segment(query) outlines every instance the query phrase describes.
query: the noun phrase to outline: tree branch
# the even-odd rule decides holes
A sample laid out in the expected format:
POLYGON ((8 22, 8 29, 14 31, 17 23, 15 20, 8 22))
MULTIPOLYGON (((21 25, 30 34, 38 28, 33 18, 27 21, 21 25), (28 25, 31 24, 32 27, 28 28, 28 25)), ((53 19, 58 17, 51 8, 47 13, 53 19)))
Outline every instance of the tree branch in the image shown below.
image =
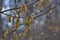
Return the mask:
MULTIPOLYGON (((57 6, 52 8, 51 8, 46 11, 42 14, 36 16, 32 19, 35 19, 46 14, 51 10, 57 8, 57 6)), ((17 9, 21 8, 20 6, 19 8, 15 8, 7 10, 0 12, 1 13, 8 11, 17 9)), ((18 29, 15 29, 13 30, 12 31, 8 33, 8 36, 11 32, 12 33, 18 29)), ((39 0, 36 1, 31 4, 26 7, 28 7, 33 4, 37 2, 39 0)), ((22 23, 22 25, 23 25, 23 24, 22 23)), ((20 26, 21 26, 21 25, 20 24, 20 26)))
MULTIPOLYGON (((4 14, 4 12, 12 10, 19 9, 22 7, 17 7, 19 8, 14 8, 2 11, 0 13, 4 14)), ((28 7, 39 1, 40 0, 37 0, 32 3, 26 6, 28 7)), ((6 13, 6 15, 7 15, 7 14, 6 13)))
MULTIPOLYGON (((9 16, 11 15, 9 15, 4 13, 4 12, 17 9, 20 9, 21 7, 16 8, 18 7, 6 10, 0 12, 1 13, 7 16, 9 16)), ((40 0, 37 0, 32 3, 26 6, 29 7, 31 5, 32 5, 40 0)), ((18 18, 15 16, 11 16, 11 17, 18 18)), ((15 4, 17 7, 16 3, 16 0, 15 0, 15 4)), ((26 18, 24 17, 19 17, 22 18, 26 18)))
MULTIPOLYGON (((18 29, 15 29, 11 31, 6 35, 10 35, 8 34, 12 33, 18 29)), ((20 24, 20 26, 25 24, 23 23, 24 24, 20 24)), ((13 28, 12 27, 12 29, 13 29, 13 28)))
MULTIPOLYGON (((51 8, 42 14, 36 16, 32 19, 35 19, 46 14, 51 10, 56 8, 58 7, 55 7, 51 8)), ((18 29, 15 29, 10 32, 8 34, 12 33, 18 29)), ((22 23, 20 26, 23 25, 22 23)))
POLYGON ((58 7, 54 7, 47 10, 47 11, 42 14, 36 16, 32 19, 35 19, 46 14, 51 10, 56 8, 58 7))
MULTIPOLYGON (((11 15, 6 14, 4 12, 1 14, 7 15, 5 16, 9 16, 11 15)), ((17 18, 16 16, 10 16, 12 17, 17 18)), ((22 18, 26 18, 24 17, 19 17, 22 18)))

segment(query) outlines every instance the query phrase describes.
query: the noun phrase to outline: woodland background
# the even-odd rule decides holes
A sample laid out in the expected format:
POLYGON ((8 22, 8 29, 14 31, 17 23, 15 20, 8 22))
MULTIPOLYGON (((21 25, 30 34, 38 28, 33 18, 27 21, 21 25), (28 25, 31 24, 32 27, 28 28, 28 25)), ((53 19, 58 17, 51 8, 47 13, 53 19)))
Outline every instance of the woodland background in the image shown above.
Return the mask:
POLYGON ((0 0, 0 40, 60 40, 60 0, 0 0), (25 6, 21 8, 22 5, 26 5, 25 6), (27 21, 26 19, 27 17, 27 21), (17 20, 19 21, 16 21, 17 20), (28 23, 25 23, 26 22, 28 23))

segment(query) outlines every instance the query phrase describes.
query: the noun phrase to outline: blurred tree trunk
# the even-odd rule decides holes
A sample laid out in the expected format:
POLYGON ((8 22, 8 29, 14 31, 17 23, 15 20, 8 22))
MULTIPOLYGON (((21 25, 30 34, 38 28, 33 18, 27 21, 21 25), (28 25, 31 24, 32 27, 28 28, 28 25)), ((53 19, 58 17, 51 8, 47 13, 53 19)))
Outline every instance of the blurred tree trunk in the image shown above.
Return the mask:
MULTIPOLYGON (((0 37, 3 37, 3 32, 2 23, 1 12, 0 14, 0 37)), ((0 0, 0 13, 2 9, 2 0, 0 0)))

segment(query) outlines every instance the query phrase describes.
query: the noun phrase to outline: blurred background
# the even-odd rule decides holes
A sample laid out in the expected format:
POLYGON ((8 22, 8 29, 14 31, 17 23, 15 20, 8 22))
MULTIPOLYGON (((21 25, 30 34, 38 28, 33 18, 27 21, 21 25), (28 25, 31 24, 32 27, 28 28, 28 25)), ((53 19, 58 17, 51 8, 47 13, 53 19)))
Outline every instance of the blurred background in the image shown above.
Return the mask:
MULTIPOLYGON (((38 17, 33 20, 33 22, 31 23, 32 25, 31 25, 31 29, 29 33, 29 35, 27 39, 24 40, 60 40, 60 0, 50 0, 50 4, 49 4, 49 7, 46 7, 45 2, 46 0, 41 0, 42 1, 42 6, 43 8, 42 8, 42 11, 41 11, 38 9, 38 3, 39 1, 36 0, 16 0, 16 4, 15 4, 15 0, 2 0, 2 2, 0 1, 0 3, 2 3, 2 4, 0 4, 0 5, 2 5, 2 11, 14 8, 14 6, 16 6, 17 5, 17 8, 22 6, 23 4, 30 5, 30 6, 28 7, 28 12, 30 16, 38 16, 38 17), (41 15, 41 14, 46 13, 45 15, 39 16, 38 15, 41 15), (35 2, 33 5, 30 5, 31 3, 35 2), (54 8, 55 9, 49 10, 49 9, 54 8), (37 1, 36 3, 35 1, 37 1), (55 6, 56 8, 54 8, 55 6), (47 10, 48 12, 46 12, 47 10), (49 10, 49 11, 48 10, 49 10)), ((0 19, 2 19, 2 24, 0 23, 2 25, 3 31, 5 31, 7 27, 8 24, 8 28, 10 32, 14 25, 14 24, 15 23, 16 19, 14 20, 14 23, 13 22, 8 22, 8 16, 6 16, 12 14, 14 16, 14 15, 17 16, 16 12, 14 10, 10 10, 3 13, 0 12, 1 13, 1 18, 0 19), (7 14, 7 15, 4 14, 7 14)), ((23 38, 22 35, 25 29, 26 29, 26 25, 25 24, 23 24, 25 22, 25 19, 24 18, 20 18, 20 23, 23 24, 23 25, 20 26, 18 29, 15 31, 18 36, 18 40, 23 40, 23 38)), ((14 36, 13 33, 10 33, 6 38, 3 38, 3 40, 15 40, 15 37, 14 36)), ((24 17, 24 15, 20 14, 21 17, 24 17)), ((23 13, 25 13, 23 12, 23 13)))

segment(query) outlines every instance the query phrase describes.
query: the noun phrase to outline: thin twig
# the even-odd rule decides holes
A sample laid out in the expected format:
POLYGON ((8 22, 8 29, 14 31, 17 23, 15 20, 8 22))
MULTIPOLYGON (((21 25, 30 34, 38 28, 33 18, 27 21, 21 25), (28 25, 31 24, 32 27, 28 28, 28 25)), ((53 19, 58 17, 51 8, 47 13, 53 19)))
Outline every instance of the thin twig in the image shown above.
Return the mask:
MULTIPOLYGON (((17 7, 19 8, 14 8, 6 10, 0 12, 0 13, 4 14, 3 13, 11 10, 20 9, 22 7, 17 7)), ((26 6, 28 7, 39 1, 40 0, 37 0, 32 3, 26 6)))
MULTIPOLYGON (((7 15, 5 16, 9 16, 11 15, 6 14, 4 12, 1 14, 7 15)), ((10 17, 19 18, 15 16, 14 16, 12 16, 10 17)), ((26 18, 24 17, 20 17, 21 18, 26 18)))
MULTIPOLYGON (((58 7, 55 7, 51 8, 42 14, 36 16, 32 19, 35 19, 46 14, 51 10, 56 8, 58 7)), ((11 9, 3 11, 1 13, 11 10, 15 10, 14 9, 11 9)), ((8 34, 12 33, 18 29, 15 29, 10 32, 8 34)), ((34 2, 31 4, 31 5, 37 2, 38 0, 34 2)), ((29 4, 28 7, 30 6, 29 4)), ((21 7, 17 8, 18 9, 21 7)), ((23 24, 22 23, 22 25, 23 25, 23 24)))
MULTIPOLYGON (((56 8, 58 7, 55 7, 51 8, 42 14, 36 16, 32 19, 35 19, 46 14, 51 10, 56 8)), ((9 34, 12 33, 18 29, 15 29, 10 32, 9 33, 9 34)), ((22 25, 23 25, 23 24, 22 23, 22 25)))
MULTIPOLYGON (((20 7, 18 8, 14 8, 3 11, 0 12, 1 13, 5 15, 10 16, 4 13, 4 12, 17 9, 22 8, 20 7)), ((29 7, 29 6, 34 4, 35 3, 39 1, 40 0, 36 0, 36 1, 32 3, 29 5, 26 6, 29 7)), ((12 33, 18 29, 13 29, 15 30, 10 31, 7 35, 11 33, 12 33)), ((22 23, 20 26, 23 25, 22 23)), ((12 17, 14 17, 13 15, 12 17)), ((15 16, 15 18, 16 18, 16 17, 15 16)))
POLYGON ((34 17, 33 19, 35 19, 46 14, 51 10, 56 8, 58 7, 54 7, 47 10, 47 11, 41 14, 34 17))
MULTIPOLYGON (((11 31, 6 35, 10 35, 8 34, 12 33, 18 29, 15 29, 11 31)), ((20 24, 20 26, 25 24, 23 23, 24 24, 20 24)), ((12 27, 12 29, 13 29, 13 28, 12 27)))

